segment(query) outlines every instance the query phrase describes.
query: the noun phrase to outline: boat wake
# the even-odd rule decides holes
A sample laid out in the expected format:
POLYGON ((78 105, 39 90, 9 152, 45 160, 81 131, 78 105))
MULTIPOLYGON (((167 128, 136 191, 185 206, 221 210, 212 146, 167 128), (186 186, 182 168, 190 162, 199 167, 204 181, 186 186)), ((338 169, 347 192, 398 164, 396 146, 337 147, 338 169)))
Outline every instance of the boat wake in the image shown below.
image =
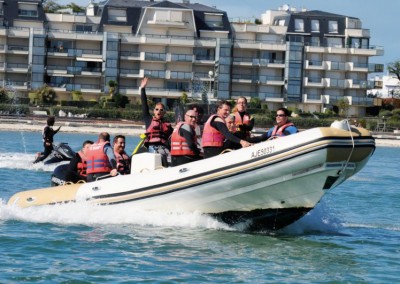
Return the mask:
MULTIPOLYGON (((6 205, 6 201, 0 199, 0 221, 17 220, 25 222, 42 223, 49 223, 67 225, 85 225, 89 226, 108 225, 120 225, 125 224, 141 226, 170 227, 205 229, 245 232, 246 228, 245 224, 239 225, 232 227, 218 221, 210 216, 197 212, 190 213, 186 212, 171 212, 143 210, 135 208, 131 205, 113 206, 105 206, 93 205, 86 203, 79 203, 49 206, 33 207, 23 209, 6 205)), ((327 234, 332 235, 341 235, 342 226, 340 221, 329 214, 329 210, 323 205, 317 207, 297 222, 281 230, 278 234, 291 235, 327 234)), ((272 232, 257 232, 268 235, 272 232)))
POLYGON ((105 206, 91 205, 87 203, 79 203, 37 207, 32 207, 23 209, 6 205, 6 201, 1 199, 0 210, 0 221, 15 220, 37 223, 50 223, 66 225, 85 225, 90 226, 128 224, 142 226, 169 227, 200 228, 222 230, 233 230, 233 229, 209 216, 196 212, 191 213, 150 211, 133 208, 133 205, 119 206, 105 206))
POLYGON ((18 153, 0 153, 0 168, 15 169, 29 170, 36 171, 40 171, 53 172, 55 168, 59 165, 67 162, 56 163, 48 165, 44 165, 44 164, 40 162, 33 165, 34 154, 18 153))

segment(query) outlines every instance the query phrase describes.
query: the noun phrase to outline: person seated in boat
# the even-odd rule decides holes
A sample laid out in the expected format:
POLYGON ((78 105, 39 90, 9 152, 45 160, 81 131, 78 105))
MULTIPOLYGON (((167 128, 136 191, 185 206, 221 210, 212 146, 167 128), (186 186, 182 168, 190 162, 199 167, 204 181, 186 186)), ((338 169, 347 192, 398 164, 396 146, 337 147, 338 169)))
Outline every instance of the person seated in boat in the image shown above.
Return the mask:
POLYGON ((114 137, 113 142, 113 147, 114 153, 116 157, 117 163, 117 169, 118 173, 123 175, 131 173, 130 172, 131 159, 130 158, 125 151, 125 136, 123 135, 118 135, 114 137))
POLYGON ((241 96, 236 101, 235 112, 234 110, 233 114, 235 117, 236 136, 240 138, 241 139, 245 139, 250 137, 251 135, 251 130, 253 129, 254 125, 254 119, 247 111, 247 100, 245 97, 241 96))
POLYGON ((149 108, 147 102, 147 97, 145 89, 148 82, 148 78, 146 76, 141 82, 140 88, 141 92, 142 114, 143 114, 146 130, 146 138, 144 144, 148 151, 152 153, 158 153, 162 155, 162 163, 164 167, 168 166, 169 151, 168 142, 169 137, 172 133, 173 129, 170 123, 166 122, 164 117, 166 112, 166 109, 163 103, 160 102, 156 103, 155 107, 153 110, 153 115, 150 115, 149 108))
POLYGON ((70 162, 67 169, 65 181, 70 182, 76 183, 79 181, 83 181, 87 182, 87 153, 90 146, 94 144, 94 142, 90 140, 87 140, 83 142, 81 150, 77 152, 70 162))
POLYGON ((118 174, 117 169, 117 163, 114 151, 110 144, 110 135, 106 132, 101 132, 98 137, 98 141, 92 145, 90 145, 87 151, 87 181, 89 182, 94 181, 98 178, 106 175, 115 176, 118 174))
POLYGON ((275 115, 276 121, 276 125, 268 130, 267 132, 260 136, 251 138, 249 141, 255 143, 268 140, 268 139, 272 139, 297 133, 298 131, 297 127, 291 122, 289 120, 290 115, 290 111, 286 108, 282 107, 277 110, 275 115))
POLYGON ((203 152, 201 140, 203 130, 204 126, 203 118, 204 114, 204 111, 202 107, 196 104, 195 104, 191 106, 189 110, 192 110, 196 112, 197 116, 195 128, 197 142, 197 146, 200 150, 202 154, 203 152))
POLYGON ((171 139, 171 158, 172 166, 177 166, 191 162, 201 159, 200 154, 200 150, 197 146, 195 127, 196 126, 197 114, 194 110, 188 110, 185 115, 184 122, 179 122, 176 126, 172 134, 171 139))
POLYGON ((204 158, 212 157, 218 155, 225 149, 226 149, 224 141, 227 140, 235 143, 239 143, 243 147, 247 147, 252 145, 248 141, 241 139, 230 133, 226 125, 225 118, 229 115, 231 107, 231 103, 227 101, 220 101, 217 106, 217 113, 210 116, 205 124, 202 137, 202 144, 204 151, 204 158))
POLYGON ((50 155, 53 150, 53 143, 55 134, 60 130, 61 126, 57 127, 59 128, 55 130, 53 128, 55 121, 55 117, 50 115, 47 119, 47 124, 43 129, 42 134, 42 138, 43 142, 44 152, 38 152, 36 155, 34 163, 36 163, 44 160, 50 155))
MULTIPOLYGON (((226 125, 230 133, 239 138, 242 137, 242 134, 237 132, 237 130, 235 122, 236 118, 235 115, 231 114, 225 118, 226 125)), ((242 146, 238 143, 233 142, 225 139, 224 144, 225 149, 232 149, 234 150, 242 148, 242 146)))

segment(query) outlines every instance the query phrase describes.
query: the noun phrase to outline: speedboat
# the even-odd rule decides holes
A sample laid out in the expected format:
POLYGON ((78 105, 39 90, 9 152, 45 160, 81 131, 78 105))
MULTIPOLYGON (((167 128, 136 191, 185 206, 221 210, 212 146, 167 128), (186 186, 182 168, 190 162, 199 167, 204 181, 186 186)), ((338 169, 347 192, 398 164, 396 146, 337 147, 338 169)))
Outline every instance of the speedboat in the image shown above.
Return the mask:
POLYGON ((330 127, 321 127, 307 130, 288 136, 255 144, 249 147, 232 151, 210 158, 174 167, 163 168, 159 154, 147 153, 133 155, 131 173, 88 183, 67 185, 26 191, 17 193, 9 199, 8 205, 22 207, 43 206, 73 202, 85 202, 108 206, 117 206, 128 204, 139 209, 173 212, 198 212, 212 216, 218 220, 233 226, 240 226, 250 231, 278 230, 296 221, 313 209, 327 192, 338 186, 363 168, 375 150, 375 140, 366 129, 353 127, 346 121, 335 121, 330 127))

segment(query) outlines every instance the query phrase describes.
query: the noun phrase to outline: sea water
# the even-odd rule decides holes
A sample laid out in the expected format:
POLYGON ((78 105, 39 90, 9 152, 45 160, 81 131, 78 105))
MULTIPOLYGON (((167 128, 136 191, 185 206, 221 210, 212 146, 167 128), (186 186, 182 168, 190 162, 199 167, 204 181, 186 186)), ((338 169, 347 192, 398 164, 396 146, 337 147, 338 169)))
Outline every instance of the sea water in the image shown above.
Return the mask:
MULTIPOLYGON (((251 234, 234 229, 196 212, 188 214, 169 214, 155 211, 142 212, 128 205, 122 208, 102 207, 74 204, 40 208, 16 209, 6 205, 8 198, 17 191, 48 186, 54 166, 33 165, 34 153, 43 149, 39 132, 25 132, 21 140, 21 132, 0 132, 0 283, 28 283, 103 283, 107 282, 118 283, 154 282, 167 283, 180 282, 203 283, 362 283, 394 283, 399 281, 400 257, 400 207, 399 180, 400 148, 390 148, 378 147, 366 167, 359 173, 338 187, 328 192, 319 205, 301 220, 279 232, 251 234)), ((85 139, 97 140, 93 134, 65 134, 61 132, 55 136, 58 142, 67 142, 75 150, 79 149, 85 139)), ((131 152, 138 141, 137 137, 127 137, 127 153, 131 152)))

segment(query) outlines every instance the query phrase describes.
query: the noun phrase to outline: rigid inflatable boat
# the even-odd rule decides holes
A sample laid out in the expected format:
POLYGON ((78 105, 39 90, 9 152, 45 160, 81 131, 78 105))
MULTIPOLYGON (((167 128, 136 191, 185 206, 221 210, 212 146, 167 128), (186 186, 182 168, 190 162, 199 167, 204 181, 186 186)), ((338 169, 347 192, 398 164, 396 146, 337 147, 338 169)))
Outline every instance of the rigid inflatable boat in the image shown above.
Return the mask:
POLYGON ((74 184, 19 192, 10 198, 8 205, 12 206, 27 207, 60 204, 72 202, 87 202, 107 206, 115 206, 128 203, 141 209, 174 212, 199 212, 210 215, 230 225, 239 225, 251 231, 257 230, 278 230, 296 221, 316 206, 326 192, 338 186, 363 168, 374 151, 375 147, 374 139, 367 130, 350 126, 348 121, 336 121, 329 127, 315 128, 284 137, 255 144, 250 147, 228 152, 218 156, 174 167, 162 168, 160 154, 144 153, 132 157, 132 174, 98 180, 90 183, 74 184))

